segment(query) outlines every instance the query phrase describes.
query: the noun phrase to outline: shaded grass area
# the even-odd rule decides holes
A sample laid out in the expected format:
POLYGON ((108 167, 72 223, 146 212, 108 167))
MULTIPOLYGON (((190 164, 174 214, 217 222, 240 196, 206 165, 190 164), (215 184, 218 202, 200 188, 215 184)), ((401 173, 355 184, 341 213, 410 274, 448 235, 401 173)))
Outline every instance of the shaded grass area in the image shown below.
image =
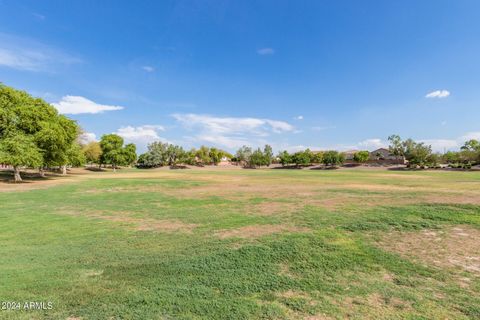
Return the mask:
MULTIPOLYGON (((475 205, 414 203, 394 206, 380 202, 375 206, 365 206, 355 199, 339 211, 306 202, 304 198, 321 197, 328 193, 364 197, 395 195, 395 191, 361 191, 341 184, 362 183, 388 185, 388 178, 376 172, 333 171, 329 172, 239 171, 190 172, 162 173, 155 177, 146 172, 145 177, 92 179, 39 190, 0 194, 0 257, 0 297, 5 301, 53 301, 54 309, 42 311, 1 311, 0 317, 15 319, 65 319, 70 316, 85 319, 226 319, 300 319, 310 317, 338 319, 349 318, 431 319, 435 318, 474 319, 480 317, 480 281, 474 277, 469 288, 461 287, 450 270, 417 263, 377 247, 372 239, 393 230, 410 231, 465 224, 480 228, 480 207, 475 205), (215 232, 252 225, 267 226, 286 224, 305 228, 303 232, 284 232, 248 239, 216 237, 215 232), (309 186, 313 195, 302 197, 289 193, 272 196, 242 191, 242 197, 232 199, 221 192, 241 184, 259 185, 274 192, 276 185, 309 186), (197 225, 193 232, 150 232, 134 230, 128 222, 131 217, 138 219, 176 220, 197 225), (295 204, 278 214, 260 215, 251 212, 253 205, 275 203, 295 204), (197 192, 219 184, 216 196, 197 192), (111 221, 103 216, 123 216, 126 221, 111 221), (332 192, 331 182, 337 185, 332 192)), ((425 179, 390 179, 390 185, 407 185, 415 189, 430 185, 433 190, 450 183, 459 188, 477 183, 479 175, 466 176, 462 173, 422 173, 425 179)))

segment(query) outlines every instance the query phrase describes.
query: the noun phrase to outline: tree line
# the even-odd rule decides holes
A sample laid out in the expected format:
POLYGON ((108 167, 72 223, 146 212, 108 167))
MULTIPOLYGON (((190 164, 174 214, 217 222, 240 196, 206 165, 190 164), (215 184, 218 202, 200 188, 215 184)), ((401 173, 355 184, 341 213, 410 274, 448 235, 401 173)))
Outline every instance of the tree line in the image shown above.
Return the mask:
MULTIPOLYGON (((298 167, 319 164, 324 164, 328 166, 334 166, 341 165, 344 161, 344 155, 337 151, 320 151, 314 152, 309 149, 292 153, 285 150, 280 152, 274 157, 271 145, 266 145, 263 149, 258 148, 254 150, 250 147, 246 146, 241 147, 236 153, 232 161, 245 167, 254 168, 264 166, 269 166, 273 163, 278 163, 285 167, 292 165, 298 167)), ((364 151, 359 154, 364 155, 364 151)))
MULTIPOLYGON (((217 165, 225 158, 235 164, 251 168, 267 166, 277 162, 283 166, 294 166, 298 167, 319 164, 333 167, 343 164, 345 160, 344 154, 335 150, 315 152, 308 149, 292 153, 281 151, 275 156, 270 145, 255 149, 248 146, 241 147, 234 155, 215 147, 202 146, 197 149, 184 150, 182 146, 157 141, 148 145, 148 150, 137 159, 136 147, 133 143, 125 144, 123 138, 115 134, 107 134, 102 136, 99 142, 82 143, 79 138, 83 131, 75 121, 58 113, 55 108, 40 98, 35 98, 25 92, 0 84, 0 164, 13 167, 14 181, 22 181, 20 172, 23 167, 37 168, 40 176, 45 176, 45 170, 55 169, 66 175, 68 166, 80 166, 87 163, 102 166, 111 166, 115 172, 117 166, 129 166, 134 164, 142 168, 151 168, 164 166, 193 165, 217 165)), ((466 141, 459 151, 449 151, 443 154, 433 153, 430 145, 410 139, 403 140, 397 135, 388 136, 390 154, 405 159, 410 168, 429 168, 436 167, 441 163, 457 168, 467 169, 476 164, 480 164, 480 142, 476 140, 466 141)), ((366 163, 370 158, 370 153, 366 151, 359 151, 353 155, 353 160, 358 163, 366 163)))
POLYGON ((407 166, 411 168, 433 168, 437 167, 442 163, 454 168, 460 168, 469 169, 476 164, 480 164, 480 141, 473 139, 467 141, 461 146, 460 151, 449 151, 442 154, 432 152, 431 146, 421 142, 417 142, 412 139, 402 140, 400 136, 396 135, 388 136, 389 144, 389 151, 394 155, 404 157, 407 162, 407 166))
POLYGON ((148 151, 140 155, 138 159, 137 166, 141 168, 153 168, 165 166, 170 166, 174 167, 183 164, 202 166, 205 165, 218 165, 224 158, 231 159, 232 155, 226 151, 213 147, 202 146, 198 149, 193 148, 187 151, 183 149, 183 147, 176 145, 157 141, 148 145, 148 151))

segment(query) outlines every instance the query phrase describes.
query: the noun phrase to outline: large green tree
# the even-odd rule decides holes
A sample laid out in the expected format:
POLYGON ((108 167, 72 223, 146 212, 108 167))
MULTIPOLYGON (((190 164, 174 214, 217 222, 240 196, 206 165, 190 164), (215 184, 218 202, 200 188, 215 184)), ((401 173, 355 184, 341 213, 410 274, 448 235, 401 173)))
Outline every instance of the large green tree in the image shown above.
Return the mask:
POLYGON ((0 163, 8 164, 14 167, 14 179, 16 183, 22 181, 20 173, 20 167, 25 166, 36 167, 41 165, 43 159, 41 154, 36 146, 33 138, 23 133, 18 133, 14 134, 10 134, 7 136, 3 136, 0 140, 0 163))
POLYGON ((285 150, 278 153, 277 157, 282 166, 286 166, 292 163, 292 155, 289 154, 288 151, 285 150))
POLYGON ((185 153, 184 149, 180 146, 171 144, 169 144, 167 150, 167 155, 166 155, 169 167, 170 166, 175 166, 185 160, 185 153))
POLYGON ((408 167, 416 167, 418 166, 422 167, 427 165, 434 166, 437 162, 436 158, 432 156, 432 151, 431 146, 426 144, 422 142, 417 142, 412 139, 408 139, 404 141, 397 135, 392 135, 387 138, 390 142, 389 151, 394 155, 399 156, 403 156, 408 162, 408 167))
POLYGON ((196 152, 195 156, 196 158, 196 160, 199 164, 204 165, 210 164, 212 161, 211 157, 210 156, 210 149, 207 147, 202 145, 196 152))
POLYGON ((250 166, 250 160, 252 153, 252 148, 244 145, 239 149, 237 151, 235 155, 237 162, 244 166, 250 166))
POLYGON ((462 147, 461 148, 460 154, 462 161, 466 164, 480 163, 480 141, 473 139, 466 141, 462 147))
POLYGON ((148 151, 140 156, 137 163, 139 167, 147 168, 151 168, 164 166, 168 165, 171 166, 175 166, 178 164, 192 161, 193 154, 191 153, 192 151, 188 153, 180 146, 167 143, 163 143, 159 141, 157 141, 148 145, 148 151))
POLYGON ((265 166, 269 164, 266 156, 264 152, 259 148, 256 149, 256 150, 252 152, 248 161, 248 165, 253 168, 255 168, 261 166, 265 166))
POLYGON ((273 150, 271 146, 267 144, 267 145, 264 146, 263 154, 264 154, 265 161, 265 165, 269 166, 272 164, 273 158, 273 150))
POLYGON ((314 157, 314 155, 307 147, 307 149, 303 151, 299 151, 293 154, 292 159, 293 162, 298 166, 303 166, 311 164, 314 157))
POLYGON ((222 150, 212 147, 211 147, 209 151, 209 158, 210 158, 213 165, 218 165, 220 162, 224 154, 222 150))
POLYGON ((100 146, 102 150, 101 163, 104 164, 110 164, 115 172, 118 165, 121 165, 124 161, 124 154, 123 145, 124 141, 123 138, 115 134, 108 134, 101 137, 100 146))
POLYGON ((130 144, 126 144, 123 148, 123 159, 122 164, 130 166, 134 164, 136 162, 137 158, 136 149, 136 145, 132 143, 128 143, 130 144))
POLYGON ((92 141, 82 147, 82 150, 85 156, 86 160, 86 162, 91 164, 94 163, 98 164, 100 161, 100 159, 102 152, 99 142, 95 141, 92 141))
POLYGON ((323 160, 322 158, 323 163, 327 166, 335 166, 339 165, 343 163, 345 159, 343 154, 339 152, 334 150, 330 150, 323 153, 323 160))
MULTIPOLYGON (((0 141, 14 137, 26 136, 26 138, 19 139, 17 145, 21 150, 29 150, 33 154, 40 154, 42 161, 25 161, 25 163, 18 163, 18 160, 23 159, 27 160, 30 157, 8 157, 10 162, 2 161, 17 168, 18 171, 20 167, 31 166, 35 163, 43 176, 43 167, 61 166, 66 172, 66 166, 69 161, 69 154, 79 132, 79 128, 76 122, 62 115, 59 115, 55 108, 43 100, 38 98, 34 98, 25 92, 0 84, 0 141), (27 143, 28 148, 19 146, 20 141, 27 143), (14 158, 17 164, 12 163, 14 158)), ((15 176, 19 178, 19 174, 15 176)))
POLYGON ((58 166, 61 168, 63 176, 67 173, 66 171, 67 165, 72 165, 72 160, 73 152, 76 152, 75 158, 78 158, 74 162, 78 165, 82 164, 86 161, 78 162, 81 156, 78 151, 79 147, 76 141, 81 130, 75 122, 62 115, 57 115, 54 122, 50 121, 43 121, 41 124, 41 128, 35 136, 36 143, 42 151, 43 159, 43 166, 48 167, 58 166))
POLYGON ((86 164, 86 158, 81 145, 78 143, 72 143, 70 147, 66 152, 66 163, 74 167, 78 167, 86 164))

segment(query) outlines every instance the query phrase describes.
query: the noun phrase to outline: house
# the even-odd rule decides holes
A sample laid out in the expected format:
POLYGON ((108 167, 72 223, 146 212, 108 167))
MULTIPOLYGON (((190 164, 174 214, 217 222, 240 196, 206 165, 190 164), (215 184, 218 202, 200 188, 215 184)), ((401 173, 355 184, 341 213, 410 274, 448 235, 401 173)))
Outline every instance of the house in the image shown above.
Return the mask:
POLYGON ((384 164, 404 164, 405 160, 403 156, 401 156, 393 155, 388 149, 384 148, 380 148, 370 152, 370 157, 369 162, 374 162, 384 164))
POLYGON ((347 150, 349 151, 344 151, 343 153, 345 161, 353 161, 355 153, 359 152, 361 150, 347 150))
POLYGON ((388 160, 386 159, 392 160, 397 158, 392 154, 391 154, 389 150, 385 148, 380 148, 370 152, 370 160, 388 160))

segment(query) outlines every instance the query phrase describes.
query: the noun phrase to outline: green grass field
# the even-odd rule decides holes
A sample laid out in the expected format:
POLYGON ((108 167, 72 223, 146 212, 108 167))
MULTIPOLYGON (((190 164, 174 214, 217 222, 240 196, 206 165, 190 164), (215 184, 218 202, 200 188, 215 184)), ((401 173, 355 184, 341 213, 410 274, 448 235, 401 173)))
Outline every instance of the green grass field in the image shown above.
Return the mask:
POLYGON ((243 170, 239 169, 157 170, 132 170, 116 172, 82 173, 44 183, 37 181, 17 186, 3 184, 0 193, 0 298, 1 302, 51 301, 53 309, 32 311, 0 310, 0 319, 354 319, 480 319, 480 172, 405 172, 382 170, 243 170))

